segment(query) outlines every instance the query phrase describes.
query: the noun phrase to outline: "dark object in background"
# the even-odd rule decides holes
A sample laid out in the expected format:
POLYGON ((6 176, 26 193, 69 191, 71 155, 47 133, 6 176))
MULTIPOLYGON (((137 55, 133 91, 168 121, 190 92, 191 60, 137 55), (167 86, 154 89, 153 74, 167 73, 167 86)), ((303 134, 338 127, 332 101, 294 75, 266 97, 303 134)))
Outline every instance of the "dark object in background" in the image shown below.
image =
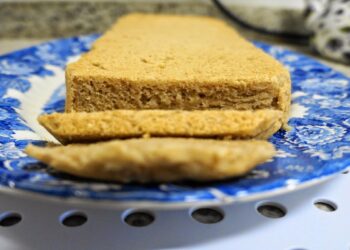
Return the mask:
POLYGON ((303 43, 308 42, 313 49, 324 57, 345 63, 350 63, 350 0, 306 0, 306 6, 304 16, 305 26, 309 32, 307 33, 302 31, 292 32, 289 30, 275 30, 270 27, 266 27, 252 24, 242 19, 243 18, 236 14, 234 10, 225 5, 223 0, 213 0, 213 3, 229 18, 236 23, 246 28, 262 33, 270 35, 282 37, 294 42, 303 43))
POLYGON ((307 28, 313 32, 310 42, 315 50, 322 55, 328 58, 346 63, 350 63, 350 0, 308 0, 308 7, 305 18, 307 28))
MULTIPOLYGON (((254 16, 254 18, 248 18, 249 12, 245 11, 243 12, 236 9, 235 6, 231 7, 227 4, 225 0, 213 0, 214 5, 226 16, 231 20, 243 27, 250 29, 257 32, 269 35, 277 36, 285 38, 294 41, 292 42, 302 43, 308 40, 311 34, 301 28, 298 30, 293 30, 285 25, 282 25, 278 28, 272 26, 272 23, 276 21, 270 18, 271 21, 268 25, 267 22, 260 22, 265 16, 260 14, 260 17, 254 16)), ((294 18, 288 16, 284 19, 288 22, 292 22, 294 18)), ((274 14, 272 8, 268 13, 264 14, 270 16, 274 14)), ((278 22, 283 22, 284 20, 279 19, 278 22)), ((286 13, 290 12, 290 10, 286 9, 286 13)), ((257 9, 252 9, 255 11, 257 9)))

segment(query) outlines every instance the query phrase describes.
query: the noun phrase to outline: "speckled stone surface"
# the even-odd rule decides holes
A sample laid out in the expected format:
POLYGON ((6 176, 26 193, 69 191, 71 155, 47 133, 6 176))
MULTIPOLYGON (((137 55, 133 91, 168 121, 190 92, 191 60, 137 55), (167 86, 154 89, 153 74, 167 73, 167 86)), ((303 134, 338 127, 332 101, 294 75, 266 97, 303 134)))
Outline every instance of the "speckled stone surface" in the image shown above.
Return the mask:
POLYGON ((173 13, 206 15, 215 16, 220 15, 219 11, 213 6, 209 0, 198 0, 182 1, 173 0, 162 1, 132 0, 130 1, 120 0, 108 1, 26 1, 4 2, 0 1, 0 38, 9 38, 32 37, 38 38, 55 37, 62 37, 100 32, 105 30, 120 16, 126 13, 133 12, 173 13))
MULTIPOLYGON (((214 5, 211 0, 101 0, 72 0, 68 1, 60 0, 0 0, 0 38, 52 38, 65 37, 99 32, 103 32, 120 16, 127 13, 132 12, 172 13, 205 15, 222 17, 221 13, 214 5)), ((302 17, 303 8, 277 7, 272 8, 265 5, 253 4, 247 4, 247 2, 232 0, 224 0, 227 7, 233 10, 236 15, 242 20, 256 26, 265 27, 269 30, 280 31, 284 31, 307 34, 302 17)))

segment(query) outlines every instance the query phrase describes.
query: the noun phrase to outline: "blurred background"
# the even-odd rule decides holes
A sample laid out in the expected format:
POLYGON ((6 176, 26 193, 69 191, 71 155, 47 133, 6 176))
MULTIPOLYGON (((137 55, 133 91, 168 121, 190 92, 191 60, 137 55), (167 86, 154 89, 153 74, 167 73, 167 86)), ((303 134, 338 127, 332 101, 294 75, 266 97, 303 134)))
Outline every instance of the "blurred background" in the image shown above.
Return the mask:
POLYGON ((249 39, 258 40, 280 45, 312 55, 345 72, 349 70, 346 64, 350 62, 350 0, 293 0, 289 1, 283 0, 0 0, 0 55, 8 52, 42 42, 50 39, 103 32, 121 15, 132 12, 169 13, 183 14, 206 15, 225 19, 239 30, 242 35, 249 39))

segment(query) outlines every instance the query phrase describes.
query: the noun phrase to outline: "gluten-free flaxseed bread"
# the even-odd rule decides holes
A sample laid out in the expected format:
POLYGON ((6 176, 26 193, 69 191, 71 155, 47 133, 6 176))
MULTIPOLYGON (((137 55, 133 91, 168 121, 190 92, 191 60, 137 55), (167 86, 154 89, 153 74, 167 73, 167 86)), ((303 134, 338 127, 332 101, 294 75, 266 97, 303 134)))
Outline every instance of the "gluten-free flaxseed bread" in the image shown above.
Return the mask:
POLYGON ((120 138, 127 138, 147 136, 156 137, 186 137, 209 138, 222 138, 229 137, 233 139, 267 139, 281 127, 283 111, 271 110, 245 111, 225 110, 198 110, 194 111, 172 110, 114 110, 88 113, 84 112, 72 113, 55 113, 41 116, 37 119, 44 127, 62 143, 93 142, 104 140, 120 138))
POLYGON ((71 144, 67 146, 45 147, 45 148, 29 145, 25 150, 31 156, 58 170, 78 176, 96 179, 116 181, 125 183, 130 182, 162 182, 188 180, 209 181, 225 179, 245 174, 255 166, 264 162, 272 157, 275 152, 273 145, 266 141, 251 140, 245 141, 224 141, 199 139, 152 138, 146 139, 117 140, 92 144, 71 144))
POLYGON ((263 109, 276 109, 284 112, 284 122, 287 122, 290 103, 290 77, 288 71, 277 61, 245 40, 228 25, 222 21, 207 17, 166 15, 144 14, 130 14, 119 19, 115 25, 100 38, 96 41, 91 50, 80 58, 77 62, 69 64, 66 70, 66 81, 67 89, 66 112, 88 112, 118 109, 180 109, 184 110, 223 109, 248 110, 263 109))

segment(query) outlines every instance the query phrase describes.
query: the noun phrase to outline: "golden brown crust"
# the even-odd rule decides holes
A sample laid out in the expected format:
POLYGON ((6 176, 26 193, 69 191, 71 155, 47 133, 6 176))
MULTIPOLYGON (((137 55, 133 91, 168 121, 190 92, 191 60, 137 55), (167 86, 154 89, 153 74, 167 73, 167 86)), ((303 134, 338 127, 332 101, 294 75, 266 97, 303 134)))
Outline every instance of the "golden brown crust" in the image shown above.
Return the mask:
POLYGON ((91 142, 120 138, 127 138, 147 136, 156 137, 186 137, 209 138, 220 138, 229 137, 233 139, 249 139, 253 138, 266 139, 278 130, 282 124, 282 112, 275 110, 243 111, 225 110, 190 111, 174 110, 116 110, 114 111, 108 111, 88 113, 55 113, 47 115, 43 115, 38 118, 39 123, 42 125, 62 143, 91 142))
POLYGON ((121 141, 117 140, 106 142, 86 145, 72 144, 67 146, 47 147, 43 148, 31 145, 26 148, 26 153, 58 170, 78 176, 104 180, 109 180, 121 182, 162 182, 187 180, 208 181, 225 179, 245 174, 255 166, 264 162, 272 157, 275 152, 273 145, 265 141, 223 141, 198 139, 152 138, 150 139, 136 139, 121 141))
POLYGON ((93 49, 82 57, 78 62, 68 65, 67 70, 67 98, 66 111, 85 111, 90 112, 117 109, 215 109, 220 108, 246 110, 268 108, 273 108, 281 110, 287 114, 290 103, 290 80, 288 71, 277 61, 252 45, 241 37, 229 26, 223 22, 212 18, 206 17, 141 14, 132 14, 121 18, 115 25, 94 44, 93 49))

